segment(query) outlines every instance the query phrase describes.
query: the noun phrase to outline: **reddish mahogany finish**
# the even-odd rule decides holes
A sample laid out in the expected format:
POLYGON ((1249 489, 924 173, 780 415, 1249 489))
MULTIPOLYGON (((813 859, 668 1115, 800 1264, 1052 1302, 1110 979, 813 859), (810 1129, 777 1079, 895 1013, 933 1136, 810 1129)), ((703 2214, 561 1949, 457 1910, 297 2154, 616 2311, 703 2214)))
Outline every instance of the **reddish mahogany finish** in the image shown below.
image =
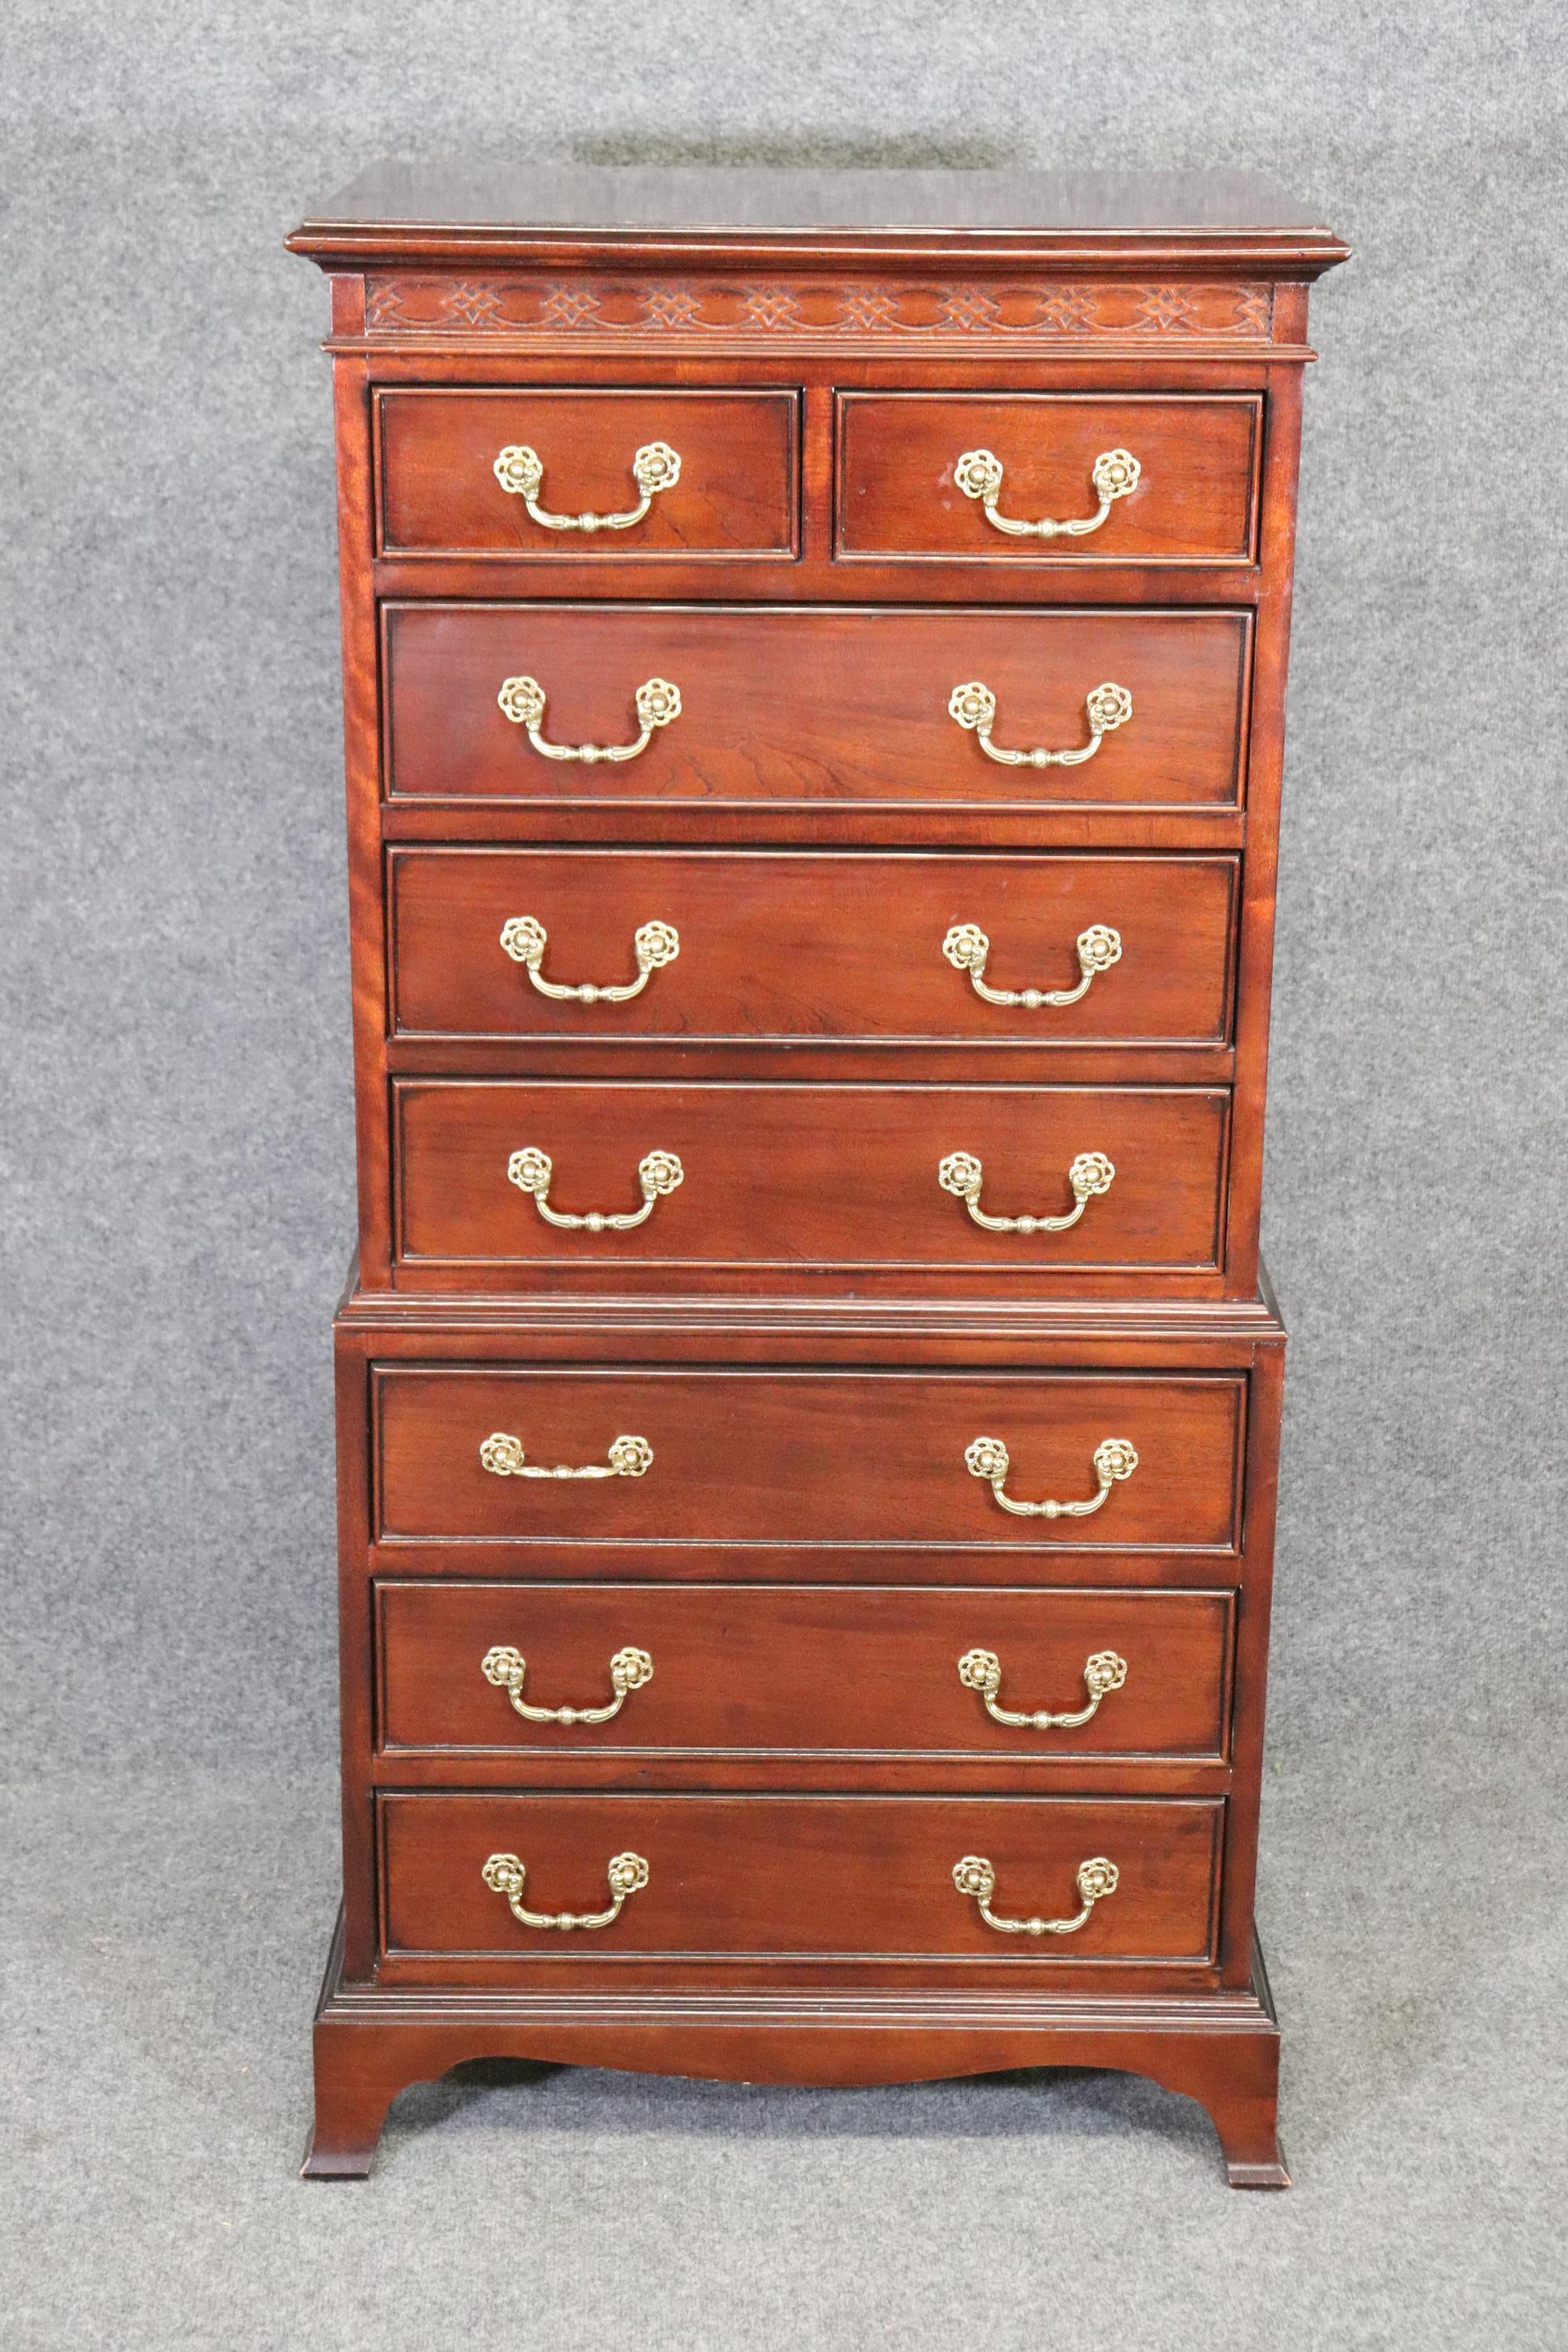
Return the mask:
POLYGON ((1022 612, 671 607, 646 604, 395 605, 385 611, 389 793, 397 800, 597 802, 631 814, 667 802, 735 808, 830 801, 850 818, 860 803, 1233 808, 1242 802, 1250 618, 1233 612, 1022 612), (539 753, 497 703, 504 680, 531 676, 547 695, 543 740, 568 747, 636 741, 635 689, 649 678, 679 688, 681 711, 635 760, 622 764, 559 762, 539 753), (1103 682, 1125 688, 1133 713, 1082 765, 1037 769, 998 765, 948 713, 953 688, 978 680, 995 694, 997 748, 1078 750, 1091 741, 1085 698, 1103 682))
POLYGON ((1156 564, 1252 560, 1263 403, 1254 394, 1226 398, 1027 395, 996 398, 967 394, 851 394, 840 404, 837 551, 841 555, 959 556, 1015 563, 1156 564), (1090 475, 1100 454, 1125 448, 1142 468, 1137 488, 1115 500, 1104 523, 1086 536, 1016 537, 999 531, 953 479, 958 457, 978 447, 990 450, 1005 467, 996 511, 1009 520, 1089 520, 1099 508, 1090 475))
POLYGON ((389 851, 391 1035, 396 1039, 639 1040, 650 1045, 1025 1045, 1225 1046, 1229 1041, 1230 966, 1239 868, 1235 857, 979 856, 640 849, 447 849, 402 845, 389 851), (640 925, 656 919, 677 929, 680 952, 629 1003, 551 1001, 500 946, 506 922, 531 913, 546 927, 546 979, 624 985, 637 977, 632 941, 640 925), (985 1003, 941 951, 950 929, 975 923, 992 941, 985 980, 998 990, 1072 991, 1083 978, 1075 943, 1093 925, 1116 930, 1122 955, 1073 1005, 1000 1006, 985 1003))
POLYGON ((1037 1786, 1080 1759, 1224 1762, 1233 1603, 1229 1592, 794 1586, 752 1590, 647 1582, 616 1585, 453 1583, 387 1579, 376 1584, 379 1752, 400 1772, 420 1755, 536 1753, 574 1769, 584 1756, 635 1759, 637 1771, 700 1773, 717 1753, 830 1756, 861 1774, 876 1774, 883 1759, 1007 1759, 1037 1786), (527 1721, 479 1669, 492 1647, 510 1644, 528 1661, 522 1696, 531 1706, 600 1707, 612 1699, 607 1661, 628 1643, 651 1656, 655 1673, 605 1724, 527 1721), (1123 1658, 1127 1677, 1085 1725, 1038 1728, 998 1725, 957 1673, 958 1658, 981 1646, 1003 1662, 1002 1707, 1069 1715, 1086 1706, 1085 1663, 1108 1649, 1123 1658))
POLYGON ((395 390, 378 394, 374 413, 378 473, 378 548, 383 554, 520 554, 537 559, 635 558, 640 553, 731 555, 792 554, 796 547, 798 397, 789 393, 707 393, 663 387, 656 391, 395 390), (545 470, 534 502, 552 514, 616 514, 635 509, 641 496, 630 468, 637 447, 658 441, 674 446, 681 465, 678 481, 655 495, 646 520, 626 530, 556 531, 529 517, 524 499, 501 488, 493 469, 501 449, 521 445, 533 447, 545 470))
POLYGON ((918 1272, 946 1286, 990 1275, 993 1287, 1016 1288, 1017 1275, 1105 1268, 1131 1290, 1149 1271, 1218 1267, 1228 1096, 1194 1089, 836 1087, 408 1080, 395 1087, 398 1280, 443 1288, 519 1287, 528 1270, 584 1288, 752 1285, 761 1271, 781 1291, 857 1270, 886 1290, 918 1272), (563 1213, 638 1213, 645 1203, 636 1171, 649 1151, 674 1152, 685 1173, 633 1231, 561 1231, 507 1175, 512 1155, 526 1146, 546 1152, 553 1166, 547 1204, 563 1213), (1065 1232, 994 1234, 974 1224, 963 1202, 937 1181, 946 1157, 965 1152, 982 1160, 984 1213, 1061 1218, 1077 1206, 1068 1172, 1078 1155, 1093 1152, 1110 1160, 1115 1177, 1065 1232))
POLYGON ((1153 1378, 1068 1371, 988 1379, 966 1373, 498 1370, 478 1366, 426 1371, 388 1366, 376 1378, 376 1444, 381 1539, 559 1539, 640 1545, 657 1541, 911 1543, 1235 1549, 1245 1387, 1232 1377, 1153 1378), (1129 1440, 1140 1459, 1091 1517, 1050 1518, 1009 1515, 965 1465, 966 1448, 982 1434, 1001 1439, 1015 1465, 1007 1490, 1018 1499, 1091 1500, 1098 1490, 1091 1458, 1103 1439, 1129 1440), (579 1482, 492 1475, 480 1465, 479 1444, 495 1432, 519 1437, 530 1464, 576 1466, 604 1462, 617 1434, 645 1436, 655 1456, 645 1475, 579 1482))
POLYGON ((634 1970, 644 1984, 679 1983, 683 1967, 799 1967, 825 1979, 898 1981, 914 1959, 931 1963, 925 1981, 1093 1974, 1108 1963, 1136 1964, 1136 1976, 1173 1967, 1195 1982, 1212 1967, 1223 1805, 1208 1801, 1005 1799, 486 1793, 384 1795, 380 1801, 387 1980, 501 1984, 517 1973, 558 1972, 607 1986, 634 1970), (489 1853, 513 1852, 527 1868, 525 1903, 543 1912, 595 1912, 606 1906, 605 1864, 626 1849, 649 1863, 649 1881, 607 1929, 564 1933, 520 1926, 480 1874, 489 1853), (1117 1864, 1121 1882, 1073 1937, 1040 1938, 993 1930, 952 1882, 952 1866, 970 1853, 991 1859, 998 1875, 993 1907, 1002 1916, 1071 1917, 1081 1908, 1074 1876, 1080 1863, 1100 1855, 1117 1864))
POLYGON ((870 2084, 1048 2063, 1132 2067, 1208 2106, 1238 2185, 1284 2185, 1274 2127, 1279 2034, 1252 1927, 1283 1344, 1256 1249, 1306 285, 1345 249, 1245 175, 1034 181, 1005 175, 595 173, 569 169, 505 177, 372 175, 289 240, 331 272, 359 1159, 359 1259, 337 1326, 344 1906, 316 2025, 315 2175, 363 2175, 398 2088, 494 2053, 769 2082, 870 2084), (952 479, 963 449, 996 453, 1006 516, 1089 515, 1094 457, 1120 445, 1140 459, 1141 485, 1082 539, 1007 539, 952 479), (552 513, 631 507, 633 451, 661 439, 680 452, 681 478, 628 530, 553 532, 495 479, 500 447, 534 446, 552 513), (506 1171, 526 1144, 550 1152, 558 1209, 628 1211, 645 1151, 679 1151, 686 1178, 632 1234, 553 1230, 506 1171), (998 746, 1079 746, 1093 688, 1124 686, 1134 715, 1079 767, 997 765, 946 708, 972 679, 996 694, 998 746), (978 1156, 991 1213, 1061 1213, 1071 1157, 1104 1151, 1117 1177, 1067 1234, 990 1234, 935 1180, 941 1157, 978 1156), (683 708, 632 762, 549 761, 497 705, 504 678, 540 681, 550 743, 627 743, 645 678, 676 683, 683 708), (500 944, 520 915, 546 926, 545 978, 624 985, 639 925, 674 925, 680 950, 626 1003, 549 1000, 500 944), (1070 989, 1081 931, 1114 928, 1123 953, 1070 1007, 989 1005, 941 952, 960 923, 986 931, 994 986, 1070 989), (610 1854, 631 1847, 652 1874, 605 1930, 526 1929, 479 1876, 489 1853, 515 1851, 536 1909, 600 1909, 610 1854), (998 1935, 951 1879, 966 1852, 995 1864, 999 1915, 1071 1915, 1078 1864, 1108 1854, 1121 1881, 1070 1937, 998 1935), (530 1703, 602 1705, 616 1650, 646 1647, 655 1673, 604 1726, 527 1722, 479 1666, 503 1644, 525 1654, 530 1703), (1089 1500, 1100 1440, 1130 1441, 1140 1462, 1089 1517, 1013 1517, 963 1461, 977 1435, 1006 1443, 1012 1497, 1089 1500), (1001 1706, 1072 1712, 1092 1653, 1114 1648, 1129 1673, 1085 1726, 1001 1726, 956 1672, 974 1646, 1002 1659, 1001 1706), (641 1477, 498 1477, 479 1447, 500 1431, 543 1465, 600 1464, 623 1433, 654 1450, 641 1477))

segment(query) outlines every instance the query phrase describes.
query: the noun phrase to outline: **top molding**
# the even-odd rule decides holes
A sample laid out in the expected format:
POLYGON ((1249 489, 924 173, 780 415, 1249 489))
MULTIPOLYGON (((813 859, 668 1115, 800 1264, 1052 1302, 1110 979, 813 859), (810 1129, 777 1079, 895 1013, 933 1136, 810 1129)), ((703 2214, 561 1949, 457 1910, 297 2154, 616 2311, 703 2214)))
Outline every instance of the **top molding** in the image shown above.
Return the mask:
POLYGON ((562 268, 626 261, 634 252, 639 264, 721 262, 731 267, 837 269, 848 263, 1037 270, 1058 275, 1310 280, 1348 257, 1349 247, 1259 174, 1234 172, 1042 174, 1007 172, 849 172, 558 166, 529 168, 374 166, 300 223, 286 245, 328 269, 411 263, 562 268))

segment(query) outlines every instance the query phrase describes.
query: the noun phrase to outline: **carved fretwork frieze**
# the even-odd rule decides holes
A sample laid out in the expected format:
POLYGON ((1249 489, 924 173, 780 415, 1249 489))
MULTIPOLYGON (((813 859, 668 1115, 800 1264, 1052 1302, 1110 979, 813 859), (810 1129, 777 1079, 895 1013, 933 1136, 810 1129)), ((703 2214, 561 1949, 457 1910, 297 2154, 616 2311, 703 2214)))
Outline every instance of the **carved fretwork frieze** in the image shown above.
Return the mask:
POLYGON ((551 339, 714 337, 768 340, 781 337, 1060 340, 1112 338, 1173 342, 1190 339, 1268 341, 1272 331, 1272 289, 1268 283, 1189 282, 1158 285, 1122 282, 990 280, 961 283, 808 279, 752 284, 703 277, 649 279, 500 274, 480 278, 443 275, 370 277, 366 285, 366 325, 373 336, 489 333, 551 339))

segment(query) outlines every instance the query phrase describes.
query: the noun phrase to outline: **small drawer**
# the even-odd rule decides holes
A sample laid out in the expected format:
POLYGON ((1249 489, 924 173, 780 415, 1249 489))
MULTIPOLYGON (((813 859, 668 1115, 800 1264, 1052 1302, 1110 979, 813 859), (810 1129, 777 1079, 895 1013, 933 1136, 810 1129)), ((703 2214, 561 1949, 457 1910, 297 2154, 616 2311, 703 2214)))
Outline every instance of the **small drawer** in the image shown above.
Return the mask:
POLYGON ((1045 1768, 1079 1759, 1223 1763, 1226 1750, 1232 1596, 1229 1592, 810 1586, 751 1588, 669 1584, 517 1584, 387 1580, 375 1585, 381 1751, 389 1755, 532 1753, 555 1758, 598 1753, 692 1759, 741 1755, 1024 1760, 1045 1768))
POLYGON ((405 1079, 394 1082, 398 1257, 403 1265, 473 1277, 484 1265, 605 1267, 692 1276, 731 1269, 837 1270, 1213 1270, 1219 1262, 1229 1095, 1226 1088, 978 1087, 405 1079))
POLYGON ((797 550, 797 400, 795 393, 531 389, 497 391, 408 388, 375 394, 377 551, 389 557, 479 554, 532 561, 689 556, 794 556, 797 550))
POLYGON ((623 1039, 688 1044, 1219 1045, 1227 1041, 1237 864, 1234 857, 879 855, 706 850, 405 847, 388 851, 392 1035, 400 1038, 623 1039))
POLYGON ((1247 614, 1225 610, 733 607, 642 604, 458 604, 433 602, 384 607, 388 693, 387 790, 395 799, 680 806, 697 809, 946 806, 974 810, 1099 805, 1234 810, 1242 797, 1251 623, 1247 614))
POLYGON ((391 1959, 450 1957, 583 1969, 677 1954, 684 1962, 945 1960, 991 1971, 1125 1962, 1204 1964, 1213 1959, 1223 1806, 1217 1801, 1100 1799, 394 1793, 379 1801, 385 1953, 391 1959), (987 1922, 981 1895, 996 1921, 1053 1919, 1058 1931, 1030 1934, 987 1922), (570 1911, 573 1927, 531 1924, 519 1910, 552 1924, 570 1911))
POLYGON ((383 1364, 373 1369, 376 1530, 383 1541, 471 1541, 527 1546, 553 1540, 605 1546, 789 1543, 1231 1550, 1237 1549, 1246 1385, 1240 1374, 1146 1375, 1074 1371, 1005 1374, 649 1370, 620 1371, 383 1364), (1048 1500, 1065 1507, 1053 1517, 1034 1507, 1048 1500))
POLYGON ((837 551, 840 556, 1153 567, 1255 562, 1262 404, 1258 394, 1218 397, 1036 394, 998 397, 945 393, 840 395, 837 551))

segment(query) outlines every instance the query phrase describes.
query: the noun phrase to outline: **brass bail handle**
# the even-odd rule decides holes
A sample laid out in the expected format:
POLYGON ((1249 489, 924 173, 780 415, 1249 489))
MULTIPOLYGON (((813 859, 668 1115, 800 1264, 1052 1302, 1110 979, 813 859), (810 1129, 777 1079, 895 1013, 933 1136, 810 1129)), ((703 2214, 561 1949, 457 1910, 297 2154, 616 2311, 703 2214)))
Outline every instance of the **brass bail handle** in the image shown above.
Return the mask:
POLYGON ((540 1215, 553 1227, 594 1233, 631 1231, 648 1219, 658 1200, 673 1192, 684 1181, 684 1168, 678 1155, 661 1150, 649 1151, 639 1163, 637 1175, 643 1198, 640 1209, 633 1212, 566 1213, 551 1206, 547 1197, 553 1177, 553 1164, 549 1155, 534 1146, 511 1153, 507 1171, 509 1181, 533 1199, 540 1215))
POLYGON ((983 1163, 975 1155, 961 1152, 947 1155, 939 1164, 938 1180, 941 1188, 964 1202, 972 1221, 987 1231, 1026 1234, 1059 1233, 1077 1224, 1089 1200, 1108 1192, 1115 1177, 1115 1167, 1102 1152, 1079 1153, 1066 1173, 1075 1205, 1064 1214, 999 1216, 984 1212, 980 1205, 984 1177, 983 1163))
POLYGON ((547 510, 537 502, 543 480, 543 461, 529 445, 510 445, 500 450, 493 463, 493 472, 503 491, 521 498, 531 520, 543 528, 558 531, 595 532, 629 529, 645 519, 656 496, 675 486, 680 478, 681 461, 678 453, 664 441, 655 441, 636 450, 630 469, 640 496, 637 504, 626 510, 608 513, 588 510, 574 515, 547 510))
POLYGON ((1086 1661, 1081 1674, 1089 1702, 1079 1710, 1058 1712, 1048 1710, 1021 1711, 1002 1707, 998 1700, 1003 1671, 999 1657, 992 1651, 977 1648, 966 1652, 957 1664, 958 1677, 964 1687, 978 1694, 988 1715, 997 1723, 1012 1727, 1040 1730, 1080 1728, 1095 1717, 1105 1696, 1124 1686, 1128 1672, 1127 1662, 1112 1650, 1093 1654, 1086 1661))
POLYGON ((1033 521, 1005 517, 997 510, 1004 478, 1003 462, 990 450, 982 448, 964 452, 954 464, 954 483, 967 499, 980 501, 986 519, 998 531, 1015 537, 1046 540, 1085 537, 1102 528, 1115 502, 1138 488, 1142 472, 1139 460, 1123 448, 1102 452, 1094 461, 1089 478, 1100 507, 1091 517, 1066 520, 1044 519, 1033 521))
POLYGON ((510 960, 526 969, 531 987, 549 999, 594 1004, 624 1003, 637 997, 647 985, 651 974, 673 962, 679 953, 679 935, 674 926, 657 919, 640 925, 633 935, 633 950, 637 977, 624 983, 563 983, 545 978, 542 969, 548 940, 546 927, 533 915, 509 918, 500 935, 500 945, 510 960))
POLYGON ((1109 926, 1091 924, 1079 936, 1075 945, 1080 977, 1076 986, 1061 990, 1043 990, 1032 987, 1005 991, 988 984, 984 977, 991 950, 990 938, 977 924, 963 922, 950 928, 942 941, 942 954, 956 971, 967 972, 975 993, 990 1004, 1031 1009, 1066 1007, 1084 998, 1096 977, 1121 960, 1122 943, 1120 933, 1109 926))
POLYGON ((1085 1517, 1101 1509, 1114 1483, 1129 1478, 1137 1468, 1139 1457, 1131 1442, 1114 1438, 1101 1441, 1092 1457, 1099 1491, 1089 1500, 1063 1502, 1049 1499, 1033 1503, 1010 1497, 1004 1490, 1011 1467, 1009 1452, 1004 1442, 984 1435, 970 1443, 963 1458, 971 1475, 988 1483, 1000 1507, 1013 1515, 1054 1519, 1060 1517, 1085 1517))
POLYGON ((653 1464, 653 1447, 641 1435, 619 1434, 610 1443, 605 1464, 545 1466, 528 1464, 521 1442, 514 1433, 494 1433, 480 1444, 479 1451, 481 1467, 491 1475, 535 1479, 599 1480, 616 1476, 641 1477, 653 1464))
POLYGON ((959 1893, 974 1900, 986 1925, 997 1932, 1038 1937, 1047 1935, 1059 1936, 1076 1933, 1086 1925, 1097 1903, 1116 1892, 1120 1875, 1118 1865, 1102 1856, 1087 1859, 1077 1867, 1076 1885, 1081 1908, 1075 1916, 1059 1918, 1014 1917, 997 1914, 990 1907, 996 1883, 995 1868, 987 1857, 965 1855, 953 1867, 952 1876, 959 1893))
POLYGON ((1037 748, 1024 750, 998 747, 991 738, 997 711, 996 696, 985 683, 976 680, 955 686, 948 700, 949 714, 963 730, 973 733, 986 757, 1004 766, 1039 769, 1079 766, 1096 755, 1105 736, 1125 725, 1133 716, 1131 692, 1114 682, 1104 682, 1084 698, 1089 740, 1085 745, 1061 750, 1037 748))
POLYGON ((601 745, 563 745, 548 740, 542 732, 546 707, 546 694, 538 680, 528 675, 504 679, 496 698, 507 719, 524 728, 533 751, 550 761, 588 764, 628 762, 646 750, 655 732, 673 722, 680 715, 681 700, 678 687, 666 679, 651 677, 637 688, 634 698, 640 731, 630 744, 601 745))
POLYGON ((487 1652, 479 1665, 483 1676, 493 1687, 505 1690, 516 1713, 528 1721, 567 1725, 605 1723, 617 1715, 629 1694, 644 1686, 653 1678, 654 1667, 650 1654, 632 1645, 618 1650, 610 1660, 609 1675, 613 1696, 609 1702, 596 1706, 541 1706, 526 1701, 522 1696, 528 1662, 513 1645, 497 1645, 487 1652))
POLYGON ((523 1904, 527 1868, 515 1853, 493 1853, 482 1866, 481 1874, 487 1886, 505 1897, 515 1920, 531 1928, 564 1931, 602 1929, 616 1921, 628 1897, 647 1885, 650 1874, 647 1860, 630 1851, 612 1857, 606 1870, 611 1899, 607 1907, 596 1913, 544 1913, 529 1910, 523 1904))

